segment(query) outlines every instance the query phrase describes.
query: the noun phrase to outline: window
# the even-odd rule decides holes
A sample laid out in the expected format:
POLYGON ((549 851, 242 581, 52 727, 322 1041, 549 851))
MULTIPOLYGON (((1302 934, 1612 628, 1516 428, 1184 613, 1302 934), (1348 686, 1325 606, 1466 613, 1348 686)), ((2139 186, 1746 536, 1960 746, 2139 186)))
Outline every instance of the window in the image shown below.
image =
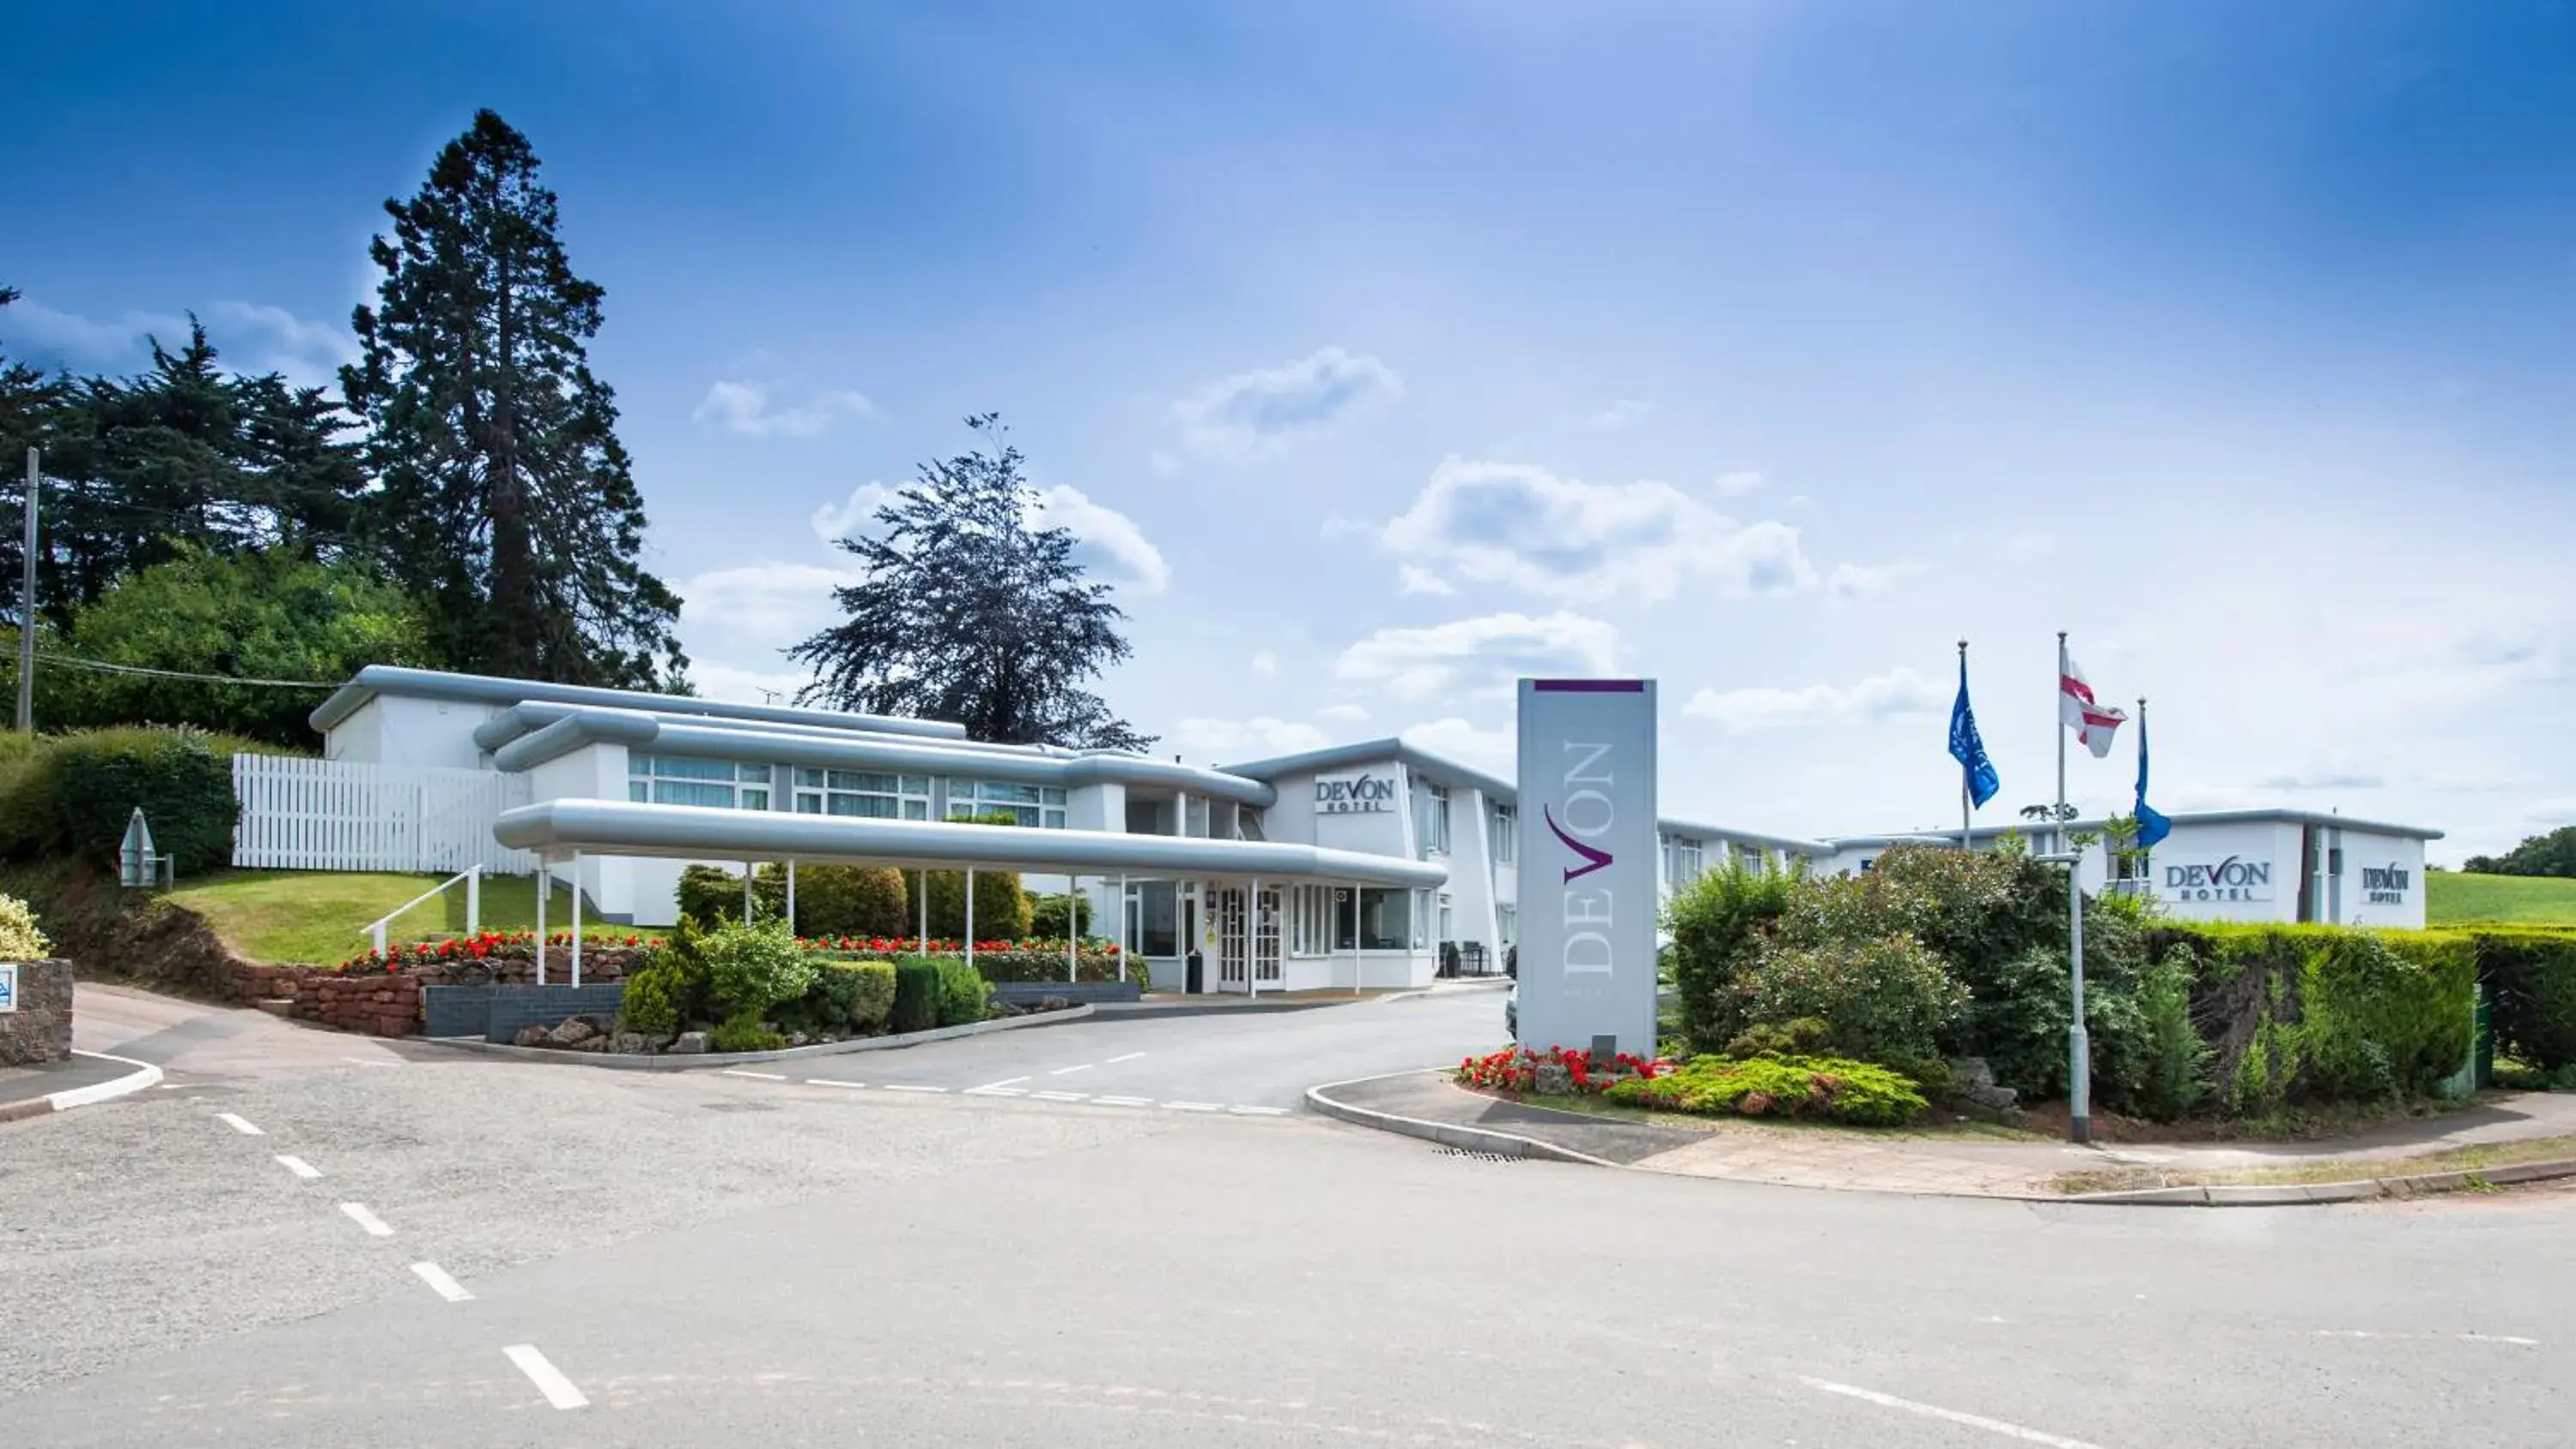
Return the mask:
POLYGON ((1172 881, 1139 882, 1131 888, 1138 898, 1138 948, 1141 955, 1148 957, 1174 957, 1182 954, 1178 918, 1178 886, 1172 881))
POLYGON ((1438 896, 1437 939, 1443 942, 1454 940, 1455 936, 1452 897, 1444 892, 1438 896))
POLYGON ((947 817, 952 820, 982 815, 1010 814, 1021 826, 1066 829, 1066 791, 1061 788, 1005 782, 951 779, 948 783, 947 817))
POLYGON ((1358 892, 1355 888, 1342 887, 1334 889, 1334 927, 1333 942, 1335 951, 1352 951, 1357 949, 1358 937, 1358 892))
POLYGON ((2149 877, 2149 854, 2144 851, 2113 852, 2113 879, 2122 881, 2143 880, 2149 877))
POLYGON ((1411 919, 1411 948, 1417 950, 1427 949, 1430 945, 1431 893, 1428 889, 1418 889, 1413 892, 1411 919))
POLYGON ((1743 871, 1753 874, 1764 874, 1768 868, 1767 853, 1762 847, 1741 844, 1737 849, 1738 864, 1743 871))
POLYGON ((732 809, 767 810, 770 806, 771 768, 767 765, 683 757, 629 753, 629 795, 630 801, 732 809))
POLYGON ((1449 820, 1449 793, 1446 786, 1424 782, 1415 795, 1417 814, 1416 826, 1418 847, 1423 856, 1446 855, 1450 849, 1449 820))
POLYGON ((1290 901, 1288 953, 1293 956, 1320 956, 1330 954, 1334 911, 1334 888, 1317 885, 1304 885, 1293 888, 1290 901))
POLYGON ((1511 865, 1516 857, 1517 817, 1515 806, 1497 806, 1492 813, 1491 836, 1491 862, 1497 865, 1511 865))
POLYGON ((1702 844, 1698 839, 1669 835, 1664 842, 1666 882, 1669 888, 1677 890, 1689 884, 1702 874, 1702 844))
POLYGON ((1507 947, 1517 943, 1516 905, 1499 903, 1496 908, 1498 933, 1501 946, 1507 947))
POLYGON ((1357 891, 1357 947, 1362 950, 1408 950, 1420 944, 1419 936, 1427 927, 1427 910, 1421 909, 1426 892, 1413 890, 1365 888, 1357 891))
POLYGON ((795 772, 794 807, 797 813, 885 819, 929 820, 930 816, 930 778, 799 767, 795 772))

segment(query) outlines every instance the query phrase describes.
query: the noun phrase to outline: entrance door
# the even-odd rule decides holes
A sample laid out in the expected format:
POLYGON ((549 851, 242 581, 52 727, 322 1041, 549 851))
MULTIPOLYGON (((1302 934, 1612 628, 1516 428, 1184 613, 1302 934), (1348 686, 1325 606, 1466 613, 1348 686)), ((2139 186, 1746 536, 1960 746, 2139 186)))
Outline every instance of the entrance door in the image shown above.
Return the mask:
POLYGON ((1212 891, 1212 905, 1219 938, 1218 990, 1223 991, 1247 991, 1247 931, 1245 891, 1238 887, 1224 887, 1212 891))
POLYGON ((1260 987, 1276 990, 1282 987, 1282 892, 1277 887, 1264 887, 1260 890, 1253 944, 1253 962, 1256 981, 1260 987))

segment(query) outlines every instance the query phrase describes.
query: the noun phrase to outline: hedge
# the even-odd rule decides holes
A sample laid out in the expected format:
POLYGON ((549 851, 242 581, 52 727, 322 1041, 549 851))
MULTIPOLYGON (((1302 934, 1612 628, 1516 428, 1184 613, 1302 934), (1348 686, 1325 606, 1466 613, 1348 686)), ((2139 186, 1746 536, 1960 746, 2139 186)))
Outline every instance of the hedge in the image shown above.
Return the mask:
MULTIPOLYGON (((982 977, 990 982, 1037 983, 1066 981, 1067 960, 1063 950, 977 950, 973 964, 982 977)), ((1075 980, 1086 982, 1113 982, 1121 979, 1119 954, 1086 946, 1077 951, 1075 980)), ((1140 958, 1129 961, 1126 978, 1150 990, 1145 973, 1146 963, 1140 958)))
POLYGON ((116 727, 41 738, 0 755, 0 857, 25 860, 77 857, 112 872, 133 810, 143 808, 157 852, 173 856, 178 874, 191 875, 229 865, 238 808, 231 781, 231 757, 238 751, 271 748, 246 740, 191 728, 116 727))
POLYGON ((2476 945, 2480 981, 2487 987, 2491 1008, 2491 1019, 2498 1050, 2545 1072, 2576 1063, 2576 930, 2524 929, 2506 930, 2473 928, 2464 932, 2476 945))
POLYGON ((899 1035, 928 1030, 940 1025, 942 971, 934 957, 898 957, 894 963, 894 991, 890 1016, 892 1030, 899 1035))

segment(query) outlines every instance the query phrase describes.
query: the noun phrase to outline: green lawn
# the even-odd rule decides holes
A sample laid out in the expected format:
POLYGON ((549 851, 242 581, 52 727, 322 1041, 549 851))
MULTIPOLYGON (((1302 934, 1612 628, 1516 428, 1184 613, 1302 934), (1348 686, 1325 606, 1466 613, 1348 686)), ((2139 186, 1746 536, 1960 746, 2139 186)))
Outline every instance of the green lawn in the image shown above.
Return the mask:
POLYGON ((2576 879, 2504 876, 2440 871, 2427 873, 2427 924, 2434 927, 2479 924, 2576 926, 2576 879))
MULTIPOLYGON (((248 959, 273 964, 333 964, 366 951, 369 943, 361 933, 375 920, 438 884, 442 877, 412 874, 262 870, 228 870, 184 881, 167 898, 204 916, 223 940, 248 959)), ((536 921, 534 877, 486 877, 480 893, 481 927, 493 930, 532 929, 536 921)), ((439 897, 418 905, 388 924, 388 941, 412 940, 465 930, 465 889, 461 882, 439 897)), ((548 930, 559 931, 570 925, 570 891, 557 884, 548 905, 548 930)), ((626 928, 598 927, 595 934, 628 935, 626 928)))

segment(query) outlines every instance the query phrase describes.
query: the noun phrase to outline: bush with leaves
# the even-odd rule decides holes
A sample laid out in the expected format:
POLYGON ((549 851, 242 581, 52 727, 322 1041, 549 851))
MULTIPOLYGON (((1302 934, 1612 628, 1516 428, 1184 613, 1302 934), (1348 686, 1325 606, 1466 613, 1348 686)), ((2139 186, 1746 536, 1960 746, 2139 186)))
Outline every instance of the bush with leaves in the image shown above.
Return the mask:
POLYGON ((1672 940, 1669 950, 1684 1042, 1693 1050, 1715 1052, 1747 1025, 1737 980, 1751 966, 1766 931, 1788 910, 1793 892, 1802 888, 1797 878, 1783 874, 1750 872, 1732 861, 1724 868, 1707 872, 1675 892, 1664 908, 1663 923, 1672 940))
POLYGON ((890 1025, 895 1034, 908 1034, 932 1029, 940 1025, 943 974, 937 958, 906 956, 895 960, 894 993, 891 1006, 890 1025))
POLYGON ((932 958, 938 972, 938 1025, 943 1027, 968 1024, 985 1019, 992 990, 991 983, 975 968, 959 957, 932 958))
MULTIPOLYGON (((901 936, 911 931, 913 924, 906 914, 907 891, 904 872, 897 868, 844 865, 800 865, 796 873, 795 932, 803 937, 850 936, 874 937, 901 936)), ((783 867, 773 864, 761 866, 754 893, 783 912, 785 891, 783 867)), ((739 910, 739 882, 736 878, 734 901, 739 910)))
POLYGON ((729 1017, 715 1026, 709 1033, 709 1050, 720 1053, 756 1052, 778 1050, 786 1045, 785 1037, 765 1024, 756 1012, 744 1011, 729 1017))
POLYGON ((676 963, 662 962, 643 967, 626 977, 618 1015, 618 1030, 668 1038, 680 1032, 685 1024, 684 1001, 688 993, 683 970, 676 963))
POLYGON ((1967 993, 1933 954, 1908 936, 1894 934, 1871 938, 1801 942, 1767 939, 1735 987, 1747 1025, 1779 1025, 1804 1019, 1822 1022, 1837 1055, 1903 1067, 1938 1059, 1940 1038, 1967 1000, 1967 993))
POLYGON ((2546 1073, 2576 1065, 2576 931, 2531 929, 2480 929, 2469 932, 2492 1006, 2494 1033, 2500 1050, 2546 1073))
POLYGON ((111 872, 134 809, 143 808, 158 852, 173 856, 178 874, 192 875, 228 864, 238 809, 231 778, 231 757, 237 750, 268 748, 249 741, 190 728, 127 727, 40 737, 32 749, 0 763, 0 855, 21 859, 78 857, 111 872))
POLYGON ((0 893, 0 961, 25 962, 47 959, 52 945, 39 928, 32 911, 25 901, 0 893))
POLYGON ((1683 1064, 1669 1073, 1620 1081, 1604 1094, 1613 1103, 1709 1116, 1779 1117, 1878 1127, 1902 1126, 1915 1121, 1928 1106, 1911 1080, 1885 1067, 1859 1061, 1799 1056, 1734 1059, 1707 1055, 1683 1064))
POLYGON ((707 970, 710 1011, 728 1018, 745 1012, 756 1016, 778 1005, 801 998, 810 987, 818 964, 802 950, 782 924, 745 926, 729 922, 704 936, 696 948, 707 970))
MULTIPOLYGON (((961 938, 971 935, 977 941, 1016 941, 1031 935, 1033 911, 1017 873, 982 871, 974 872, 974 930, 967 931, 965 915, 965 872, 933 870, 926 872, 929 932, 934 937, 961 938)), ((908 889, 906 920, 918 921, 924 872, 913 872, 904 877, 908 889)))
POLYGON ((886 1031, 890 1019, 896 990, 896 966, 889 961, 823 961, 806 999, 810 1016, 823 1028, 870 1036, 886 1031))

